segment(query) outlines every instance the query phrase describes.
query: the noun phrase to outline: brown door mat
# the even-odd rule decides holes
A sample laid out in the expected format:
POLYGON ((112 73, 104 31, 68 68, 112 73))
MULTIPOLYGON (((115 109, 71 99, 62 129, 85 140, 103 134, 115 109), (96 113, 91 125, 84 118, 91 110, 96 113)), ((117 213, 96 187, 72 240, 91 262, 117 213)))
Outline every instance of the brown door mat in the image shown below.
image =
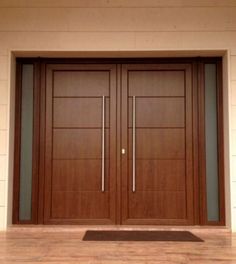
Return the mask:
POLYGON ((83 238, 84 241, 164 241, 185 242, 204 242, 204 241, 190 232, 188 231, 104 231, 88 230, 85 234, 83 238))

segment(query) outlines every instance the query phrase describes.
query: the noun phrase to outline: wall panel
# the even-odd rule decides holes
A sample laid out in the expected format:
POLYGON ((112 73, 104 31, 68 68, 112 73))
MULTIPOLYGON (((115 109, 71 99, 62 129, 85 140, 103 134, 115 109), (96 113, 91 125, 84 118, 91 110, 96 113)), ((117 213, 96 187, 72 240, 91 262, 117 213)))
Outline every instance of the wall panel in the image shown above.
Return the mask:
POLYGON ((136 31, 160 31, 164 32, 175 31, 208 31, 229 31, 236 30, 236 7, 223 7, 219 8, 211 7, 212 8, 204 7, 194 8, 190 7, 182 8, 166 8, 161 8, 75 8, 0 8, 0 31, 77 31, 85 31, 99 32, 110 31, 114 32, 121 31, 125 32, 136 31), (183 21, 188 21, 188 23, 183 23, 183 21))
POLYGON ((231 84, 231 99, 232 105, 235 105, 236 107, 236 81, 232 81, 231 84))
POLYGON ((236 56, 231 56, 231 79, 232 81, 236 81, 236 56))
POLYGON ((0 130, 0 155, 3 155, 7 153, 7 131, 5 130, 0 130))
POLYGON ((232 159, 232 181, 235 182, 236 182, 236 156, 233 156, 232 159))
POLYGON ((8 90, 7 81, 5 80, 0 80, 0 104, 7 104, 8 100, 8 90))
POLYGON ((5 187, 5 181, 1 181, 0 179, 0 206, 5 206, 5 190, 6 192, 5 187))
MULTIPOLYGON (((8 76, 7 73, 8 75, 8 56, 0 56, 0 80, 7 80, 8 76)), ((1 48, 1 43, 0 46, 1 48)))
POLYGON ((6 156, 4 155, 0 155, 0 180, 5 180, 6 178, 6 156))
POLYGON ((0 105, 0 129, 6 129, 7 127, 7 105, 0 105))

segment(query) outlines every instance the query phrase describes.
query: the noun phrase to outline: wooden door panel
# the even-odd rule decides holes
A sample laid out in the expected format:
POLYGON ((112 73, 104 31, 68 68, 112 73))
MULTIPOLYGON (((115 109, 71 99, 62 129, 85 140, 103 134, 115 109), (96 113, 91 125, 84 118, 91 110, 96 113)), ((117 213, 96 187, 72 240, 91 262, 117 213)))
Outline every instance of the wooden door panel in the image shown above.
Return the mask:
MULTIPOLYGON (((101 190, 102 168, 102 164, 101 159, 93 160, 95 159, 84 159, 80 160, 54 160, 53 164, 52 187, 53 191, 99 191, 101 190), (96 177, 94 176, 96 171, 96 177)), ((109 164, 110 160, 106 158, 105 165, 105 189, 108 190, 109 188, 109 164)))
POLYGON ((99 191, 90 193, 91 192, 87 192, 81 191, 82 192, 74 191, 67 192, 61 191, 52 191, 52 208, 51 217, 55 219, 106 219, 110 217, 109 212, 109 196, 108 192, 102 194, 99 191))
MULTIPOLYGON (((149 128, 158 127, 185 127, 185 100, 182 96, 182 98, 153 97, 149 98, 145 97, 136 97, 136 128, 143 127, 151 127, 149 128)), ((129 127, 132 127, 132 98, 129 98, 129 127)))
POLYGON ((157 67, 154 65, 150 66, 150 70, 145 70, 145 65, 143 65, 138 69, 129 70, 128 79, 129 85, 128 90, 129 88, 129 96, 134 96, 132 95, 139 96, 184 96, 185 92, 185 88, 184 88, 183 84, 185 77, 183 70, 168 70, 168 64, 166 70, 162 70, 161 67, 157 67))
POLYGON ((179 219, 178 220, 186 218, 186 209, 183 205, 186 199, 184 191, 156 191, 154 196, 152 191, 138 191, 134 193, 129 192, 129 196, 130 202, 129 200, 128 217, 130 219, 165 219, 167 224, 169 220, 179 219))
POLYGON ((122 195, 123 199, 122 214, 122 223, 127 224, 176 224, 187 225, 193 223, 193 168, 192 161, 193 157, 192 146, 192 94, 191 65, 185 64, 160 64, 156 65, 152 64, 140 65, 127 64, 122 66, 122 118, 123 122, 122 133, 122 146, 128 149, 127 156, 123 156, 122 162, 122 195))
MULTIPOLYGON (((185 134, 184 129, 180 128, 166 129, 162 129, 136 128, 136 159, 185 159, 185 134)), ((129 151, 129 156, 132 160, 132 130, 130 127, 129 132, 129 140, 130 144, 129 151)))
MULTIPOLYGON (((67 98, 54 98, 53 110, 53 124, 54 128, 60 127, 65 128, 69 127, 71 128, 86 127, 101 128, 102 124, 102 98, 77 98, 79 97, 73 98, 67 98)), ((110 103, 109 98, 106 98, 105 103, 105 111, 106 115, 105 119, 107 129, 109 126, 109 107, 110 103)))
MULTIPOLYGON (((185 184, 185 160, 138 160, 136 167, 136 190, 139 191, 184 191, 186 187, 185 184)), ((132 160, 129 160, 129 185, 128 187, 131 191, 132 183, 132 160)))
POLYGON ((115 223, 116 207, 116 131, 116 65, 89 65, 84 64, 78 65, 56 65, 47 65, 46 92, 46 140, 45 171, 45 192, 44 215, 44 223, 57 224, 65 223, 90 224, 108 224, 115 223), (103 96, 105 96, 104 112, 104 179, 102 172, 103 156, 102 154, 103 146, 102 134, 103 130, 103 96), (104 191, 102 187, 103 178, 104 180, 104 191))
MULTIPOLYGON (((56 159, 101 159, 102 147, 101 139, 102 137, 102 133, 101 129, 84 129, 53 129, 53 158, 56 159)), ((109 129, 106 129, 105 136, 106 144, 106 157, 110 156, 109 155, 109 129)))
POLYGON ((93 68, 86 65, 84 67, 85 69, 76 70, 76 65, 74 71, 69 69, 68 71, 58 70, 54 72, 54 86, 53 95, 56 97, 75 97, 88 96, 92 97, 97 96, 109 96, 110 84, 109 79, 110 71, 105 69, 101 71, 95 71, 90 69, 93 68))
POLYGON ((192 111, 192 95, 191 64, 133 64, 122 65, 121 72, 121 99, 118 91, 119 87, 119 79, 116 75, 116 65, 80 64, 82 65, 47 65, 46 95, 46 146, 45 199, 44 222, 56 224, 61 223, 98 223, 107 224, 116 223, 121 210, 121 224, 193 224, 193 210, 192 111), (105 101, 105 191, 102 193, 102 96, 106 96, 105 101), (117 150, 119 143, 116 135, 120 132, 116 125, 121 117, 121 147, 127 150, 121 157, 122 164, 121 171, 121 188, 116 174, 117 150), (135 183, 133 179, 133 139, 135 135, 135 139, 135 183), (121 104, 121 116, 116 113, 117 102, 121 104), (133 96, 135 96, 135 121, 133 112, 133 96), (133 127, 133 120, 135 124, 135 134, 133 127), (123 193, 117 194, 117 190, 123 193))

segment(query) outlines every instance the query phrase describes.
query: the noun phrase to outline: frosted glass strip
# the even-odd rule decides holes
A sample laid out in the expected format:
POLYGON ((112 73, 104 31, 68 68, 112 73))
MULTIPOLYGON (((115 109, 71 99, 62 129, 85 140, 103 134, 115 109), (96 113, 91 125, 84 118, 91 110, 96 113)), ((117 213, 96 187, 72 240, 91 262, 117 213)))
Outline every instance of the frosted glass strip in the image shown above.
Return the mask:
POLYGON ((31 205, 32 187, 32 155, 33 133, 33 65, 23 65, 22 70, 22 82, 21 115, 21 136, 20 171, 20 197, 19 220, 31 220, 31 209, 32 203, 31 205))
POLYGON ((207 209, 208 221, 219 221, 219 197, 218 174, 218 157, 217 134, 217 95, 216 72, 216 64, 205 64, 205 125, 206 147, 206 171, 207 193, 207 209))

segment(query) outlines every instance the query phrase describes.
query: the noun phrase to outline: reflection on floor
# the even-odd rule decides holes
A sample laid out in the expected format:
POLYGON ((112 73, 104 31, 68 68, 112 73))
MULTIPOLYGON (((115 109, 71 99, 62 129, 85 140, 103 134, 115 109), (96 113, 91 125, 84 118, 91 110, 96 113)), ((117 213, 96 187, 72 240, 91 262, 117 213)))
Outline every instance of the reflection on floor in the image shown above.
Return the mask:
POLYGON ((65 227, 12 227, 6 232, 0 232, 0 262, 5 264, 14 263, 20 264, 27 263, 43 264, 47 263, 54 264, 79 263, 77 264, 90 263, 99 263, 114 264, 128 263, 138 264, 142 263, 181 264, 188 263, 195 264, 236 263, 236 234, 231 234, 228 230, 221 228, 183 228, 189 230, 194 234, 206 241, 202 243, 184 242, 92 242, 82 241, 83 235, 87 229, 92 229, 115 230, 119 229, 128 230, 148 230, 146 229, 155 230, 182 230, 181 228, 167 227, 96 227, 79 227, 75 226, 65 227))

